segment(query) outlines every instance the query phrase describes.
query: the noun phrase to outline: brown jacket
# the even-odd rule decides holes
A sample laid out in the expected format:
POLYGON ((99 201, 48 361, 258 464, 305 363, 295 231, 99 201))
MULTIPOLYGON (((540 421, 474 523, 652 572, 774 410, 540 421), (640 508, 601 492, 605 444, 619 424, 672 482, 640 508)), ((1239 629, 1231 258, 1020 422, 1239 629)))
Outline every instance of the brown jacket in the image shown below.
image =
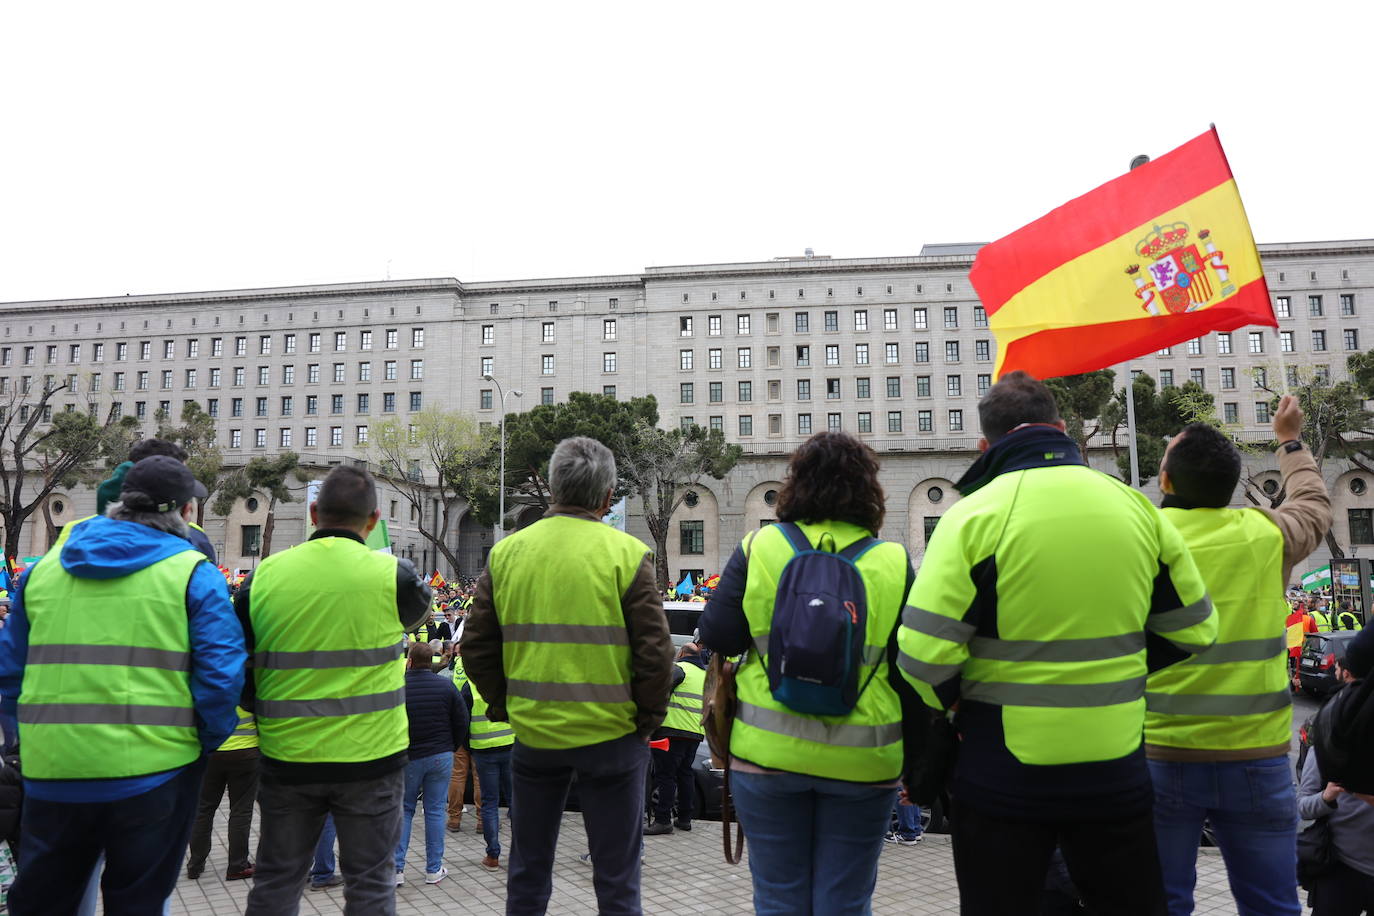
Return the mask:
MULTIPOLYGON (((1281 447, 1277 452, 1286 500, 1276 509, 1260 508, 1280 530, 1284 545, 1282 561, 1282 588, 1288 587, 1293 565, 1313 551, 1321 541, 1331 524, 1330 498, 1313 456, 1306 448, 1291 453, 1281 447)), ((1177 761, 1228 761, 1262 759, 1279 756, 1287 752, 1287 746, 1229 749, 1204 749, 1171 747, 1146 743, 1146 754, 1150 759, 1177 761)))
MULTIPOLYGON (((637 707, 636 734, 646 738, 660 725, 666 716, 673 669, 673 647, 650 553, 647 549, 637 574, 621 599, 621 606, 629 636, 631 655, 631 693, 637 707)), ((465 671, 489 705, 489 717, 495 720, 505 720, 506 678, 503 662, 501 624, 493 600, 493 587, 488 567, 480 575, 461 641, 461 651, 465 671)), ((555 505, 544 516, 563 515, 599 521, 597 514, 579 507, 555 505)), ((578 550, 578 545, 569 543, 567 550, 578 550)), ((594 564, 598 558, 589 556, 588 563, 594 564)))
POLYGON ((1281 447, 1277 453, 1283 486, 1286 492, 1285 501, 1275 509, 1261 509, 1276 525, 1282 533, 1284 544, 1282 579, 1285 589, 1290 583, 1293 565, 1309 555, 1321 542, 1331 525, 1332 515, 1329 495, 1311 451, 1305 448, 1290 453, 1281 447))

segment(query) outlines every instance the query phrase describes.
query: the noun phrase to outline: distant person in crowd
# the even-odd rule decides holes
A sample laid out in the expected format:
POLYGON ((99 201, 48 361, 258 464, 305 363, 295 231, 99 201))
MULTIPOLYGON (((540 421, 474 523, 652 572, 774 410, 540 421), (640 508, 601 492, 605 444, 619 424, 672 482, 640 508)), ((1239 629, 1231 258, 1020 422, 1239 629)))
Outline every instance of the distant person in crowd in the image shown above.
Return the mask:
POLYGON ((699 623, 701 642, 713 652, 728 656, 748 654, 736 677, 739 705, 731 733, 731 786, 738 817, 748 839, 755 908, 759 914, 868 913, 877 875, 877 867, 904 764, 922 736, 921 702, 897 670, 897 628, 914 572, 903 546, 878 539, 886 511, 877 458, 868 446, 848 433, 824 432, 811 437, 792 454, 776 507, 778 523, 749 533, 732 554, 699 623), (866 617, 857 617, 857 592, 832 611, 863 626, 845 639, 834 639, 829 629, 812 645, 802 624, 782 634, 774 611, 781 584, 790 580, 793 556, 812 550, 838 553, 855 565, 863 585, 866 617), (775 668, 788 670, 769 656, 784 644, 797 646, 794 659, 829 669, 841 667, 847 638, 858 642, 860 665, 851 673, 856 696, 848 713, 823 716, 794 710, 803 703, 769 680, 775 668))
POLYGON ((335 852, 337 834, 332 814, 326 816, 315 849, 313 860, 309 874, 309 890, 314 891, 322 891, 343 884, 343 878, 336 873, 337 858, 335 852))
POLYGON ((249 858, 249 837, 254 804, 257 796, 259 756, 256 723, 252 714, 237 707, 238 721, 234 731, 214 753, 210 754, 201 789, 199 807, 191 835, 186 877, 197 880, 203 872, 210 850, 214 816, 227 789, 231 801, 227 829, 229 859, 225 875, 226 881, 252 878, 255 869, 249 858))
POLYGON ((488 705, 489 720, 510 723, 517 738, 512 755, 513 813, 507 896, 508 914, 543 914, 552 891, 552 867, 566 797, 575 776, 589 842, 598 904, 602 913, 640 913, 640 848, 648 754, 646 741, 666 715, 672 665, 672 642, 656 586, 652 557, 643 542, 601 522, 611 503, 617 477, 613 453, 595 440, 579 437, 560 441, 550 461, 549 482, 554 504, 541 520, 496 542, 480 580, 461 643, 466 672, 488 705))
POLYGON ((309 512, 316 529, 307 542, 263 559, 234 599, 253 657, 243 704, 256 712, 262 760, 259 788, 261 820, 254 886, 248 897, 247 915, 295 914, 326 815, 331 813, 338 833, 347 911, 388 916, 395 912, 394 853, 401 836, 401 814, 409 741, 403 670, 398 661, 402 637, 429 614, 431 590, 408 560, 367 548, 364 541, 379 519, 375 482, 365 469, 338 465, 324 479, 309 512))
POLYGON ((405 776, 401 838, 395 850, 396 884, 403 884, 405 856, 408 849, 417 802, 423 794, 426 865, 425 884, 437 884, 449 874, 443 864, 446 793, 452 768, 454 751, 466 743, 468 730, 468 710, 449 682, 432 671, 430 646, 418 642, 409 650, 409 664, 405 676, 405 702, 408 721, 409 748, 405 776))
POLYGON ((911 846, 919 844, 923 840, 922 811, 920 806, 904 797, 898 799, 894 805, 892 815, 894 826, 884 838, 886 842, 899 845, 911 846))
MULTIPOLYGON (((1322 742, 1314 742, 1304 762, 1298 791, 1297 816, 1305 820, 1327 820, 1330 827, 1335 861, 1330 870, 1315 879, 1309 898, 1313 916, 1358 916, 1362 913, 1374 913, 1374 807, 1366 800, 1351 794, 1340 783, 1325 780, 1319 747, 1322 742)), ((1360 636, 1344 644, 1337 643, 1336 676, 1342 684, 1351 685, 1369 676, 1374 669, 1374 636, 1365 630, 1360 636)))
POLYGON ((501 852, 499 807, 503 796, 508 802, 512 796, 511 753, 515 741, 514 731, 509 722, 493 721, 488 714, 488 704, 469 681, 463 686, 461 695, 471 714, 471 726, 469 743, 473 768, 476 772, 478 788, 476 805, 480 810, 479 833, 483 834, 485 842, 485 854, 481 864, 489 871, 499 870, 501 852))
POLYGON ((0 634, 0 691, 7 735, 13 738, 16 713, 22 750, 25 796, 18 878, 7 900, 12 914, 74 913, 100 856, 106 856, 102 887, 106 913, 157 913, 174 887, 194 820, 206 753, 218 749, 236 728, 235 704, 243 684, 244 642, 222 575, 185 538, 199 487, 184 464, 163 455, 140 460, 125 474, 118 500, 107 507, 107 516, 84 521, 62 545, 26 570, 7 626, 0 634))
POLYGON ((1087 906, 1119 914, 1162 914, 1166 907, 1152 819, 1153 794, 1143 744, 1148 645, 1179 650, 1180 656, 1205 650, 1216 640, 1217 622, 1203 580, 1180 535, 1142 493, 1089 467, 1066 430, 1050 390, 1022 371, 1004 375, 979 402, 982 455, 956 485, 963 497, 946 512, 931 538, 903 615, 900 667, 931 707, 957 710, 955 724, 961 737, 953 784, 952 840, 963 914, 1033 913, 1057 844, 1087 906))
POLYGON ((646 835, 672 834, 675 826, 678 830, 690 831, 696 803, 694 768, 697 750, 704 737, 702 718, 706 671, 697 645, 688 642, 679 650, 672 677, 672 693, 669 698, 667 715, 662 725, 652 734, 654 739, 668 739, 668 750, 652 749, 654 777, 657 799, 653 822, 644 829, 646 835), (677 820, 672 817, 676 805, 677 820))
POLYGON ((1159 473, 1164 516, 1178 529, 1203 577, 1217 614, 1218 634, 1215 645, 1151 674, 1147 684, 1145 738, 1155 797, 1155 828, 1170 916, 1187 916, 1193 911, 1197 850, 1204 821, 1209 821, 1227 865, 1233 897, 1241 914, 1301 914, 1293 862, 1297 827, 1296 800, 1289 767, 1292 718, 1287 657, 1287 606, 1282 592, 1295 564, 1317 548, 1331 523, 1330 500, 1316 462, 1301 441, 1303 415, 1296 397, 1284 396, 1272 420, 1285 500, 1277 509, 1228 508, 1241 475, 1243 459, 1226 434, 1206 423, 1189 424, 1168 444, 1159 473))
MULTIPOLYGON (((455 751, 452 773, 448 790, 448 810, 447 829, 451 832, 459 832, 465 809, 465 796, 469 775, 472 775, 474 802, 474 810, 480 810, 482 801, 480 780, 472 763, 470 748, 465 746, 455 751)), ((461 652, 461 643, 455 643, 452 671, 452 683, 460 692, 469 682, 461 652)), ((475 815, 476 832, 481 833, 484 828, 479 815, 475 815)))

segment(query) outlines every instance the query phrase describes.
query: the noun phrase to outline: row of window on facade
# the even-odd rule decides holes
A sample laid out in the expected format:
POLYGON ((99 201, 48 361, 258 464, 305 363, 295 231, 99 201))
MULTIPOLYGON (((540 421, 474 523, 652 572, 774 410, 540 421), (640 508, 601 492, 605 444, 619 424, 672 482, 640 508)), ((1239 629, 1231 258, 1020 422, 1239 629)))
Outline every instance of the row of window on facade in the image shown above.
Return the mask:
MULTIPOLYGON (((306 353, 323 353, 323 332, 313 332, 306 335, 306 353)), ((232 342, 232 355, 238 357, 247 356, 249 351, 249 336, 236 336, 232 342)), ((197 338, 184 339, 184 358, 197 358, 201 357, 201 340, 197 338)), ((298 352, 298 334, 285 332, 282 336, 282 352, 289 355, 298 352)), ((209 340, 209 357, 225 357, 226 337, 214 337, 209 340)), ((272 355, 274 335, 258 335, 256 351, 257 355, 272 355)), ((105 362, 107 343, 97 342, 90 344, 90 362, 105 362)), ((113 343, 113 361, 127 361, 130 357, 130 342, 113 343)), ((166 339, 161 342, 161 359, 178 359, 176 340, 166 339)), ((67 361, 71 364, 81 364, 84 344, 67 344, 67 361)), ((348 348, 348 331, 333 332, 333 352, 345 352, 348 348)), ((373 330, 358 331, 358 349, 368 351, 373 349, 373 330)), ((21 348, 22 365, 35 364, 37 345, 26 345, 21 348)), ((152 360, 153 341, 138 341, 138 360, 152 360)), ((45 364, 57 364, 61 346, 48 343, 45 347, 45 364)), ((398 329, 386 329, 384 349, 398 349, 398 329)), ((0 365, 13 365, 14 346, 0 347, 0 365)), ((411 332, 412 348, 422 348, 424 344, 424 328, 412 328, 411 332)))
MULTIPOLYGON (((869 311, 865 309, 852 310, 852 330, 860 332, 870 331, 869 311)), ((882 330, 887 331, 899 331, 899 309, 882 309, 882 330)), ((734 316, 737 335, 751 335, 753 326, 753 314, 741 313, 734 316)), ((822 313, 823 331, 838 332, 840 328, 840 314, 838 310, 827 310, 822 313)), ((795 333, 809 333, 811 329, 810 313, 805 311, 792 312, 795 333)), ((948 329, 960 328, 959 306, 943 308, 943 328, 948 329)), ((912 328, 916 330, 929 330, 928 308, 913 308, 912 328)), ((695 336, 696 316, 679 316, 679 337, 695 336)), ((722 335, 723 315, 707 315, 707 336, 718 336, 722 335)), ((781 313, 770 313, 765 314, 765 332, 772 334, 781 332, 781 313)), ((541 324, 541 342, 551 343, 556 341, 556 322, 546 321, 541 324)), ((617 319, 607 317, 603 322, 603 340, 617 340, 617 319)), ((483 324, 481 328, 481 344, 494 345, 496 341, 496 324, 483 324)), ((982 306, 973 306, 973 328, 988 328, 987 315, 982 306)))
MULTIPOLYGON (((800 436, 809 436, 816 432, 823 420, 826 431, 837 432, 846 430, 844 415, 839 412, 830 412, 822 416, 804 412, 795 415, 795 433, 800 436)), ((915 410, 915 431, 923 433, 935 432, 935 411, 928 409, 915 410)), ((960 433, 965 432, 965 411, 961 409, 950 409, 945 412, 945 427, 949 432, 960 433)), ((853 430, 862 434, 875 432, 873 411, 858 411, 854 416, 853 430)), ((904 425, 908 412, 900 410, 886 411, 886 432, 899 433, 906 431, 904 425)), ((741 437, 756 436, 755 419, 750 413, 736 416, 735 432, 741 437)), ((763 418, 767 427, 762 431, 769 436, 784 436, 784 414, 772 413, 763 418)), ((725 433, 725 417, 721 415, 708 416, 705 428, 725 433)), ((695 417, 684 415, 679 418, 680 426, 685 430, 700 425, 695 417)), ((878 421, 882 423, 882 413, 878 411, 878 421)))
MULTIPOLYGON (((1338 295, 1339 305, 1339 316, 1344 317, 1352 317, 1356 315, 1355 293, 1342 293, 1338 295)), ((1275 296, 1275 314, 1279 319, 1293 318, 1292 301, 1292 296, 1275 296)), ((1308 296, 1308 317, 1325 317, 1324 295, 1313 294, 1308 296)))
MULTIPOLYGON (((222 388, 225 372, 221 367, 210 367, 202 372, 202 368, 186 368, 182 376, 182 388, 195 389, 204 378, 209 388, 222 388)), ((137 370, 132 373, 133 390, 151 390, 153 375, 151 370, 137 370)), ((113 371, 110 378, 112 391, 129 390, 129 371, 113 371)), ((382 381, 400 381, 399 361, 387 360, 383 362, 382 381)), ((372 361, 361 361, 356 366, 356 381, 369 382, 375 380, 372 361)), ((103 372, 92 372, 86 376, 87 389, 95 393, 103 390, 105 376, 103 372)), ((290 364, 280 367, 280 384, 293 386, 297 381, 296 365, 290 364)), ((304 379, 307 384, 321 383, 322 364, 307 364, 304 379)), ((247 367, 231 367, 229 371, 232 387, 245 387, 247 367)), ((173 369, 160 370, 158 381, 160 390, 170 390, 174 387, 175 373, 173 369)), ((409 366, 408 380, 424 380, 424 360, 412 359, 409 366)), ((331 379, 332 383, 346 383, 348 374, 346 363, 333 363, 331 379)), ((272 385, 271 366, 258 366, 256 370, 256 385, 261 386, 272 385)), ((74 373, 66 375, 66 386, 73 391, 80 391, 81 377, 74 373)), ((30 389, 33 376, 21 376, 19 389, 26 394, 30 389)), ((0 394, 9 391, 9 377, 0 375, 0 394)), ((45 386, 51 388, 55 383, 55 376, 45 376, 45 386)))
MULTIPOLYGON (((1247 352, 1252 355, 1265 353, 1265 338, 1267 332, 1252 331, 1247 333, 1247 352)), ((1322 352, 1328 350, 1328 329, 1311 329, 1310 334, 1311 351, 1322 352)), ((1216 333, 1216 351, 1218 355, 1229 355, 1235 353, 1232 332, 1216 333)), ((1279 330, 1279 348, 1281 352, 1296 352, 1297 331, 1279 330)), ((1344 350, 1355 351, 1359 349, 1359 329, 1348 328, 1341 330, 1344 350)), ((1186 354, 1192 356, 1205 355, 1203 338, 1195 338, 1186 342, 1186 354)), ((1173 356, 1173 347, 1158 350, 1158 356, 1173 356)))
MULTIPOLYGON (((739 380, 733 386, 736 403, 749 403, 754 401, 755 389, 753 380, 739 380)), ((889 376, 882 380, 886 398, 901 398, 903 394, 903 379, 899 376, 889 376)), ((698 382, 681 382, 679 386, 679 404, 692 404, 697 402, 698 382)), ((946 375, 944 393, 950 397, 962 397, 964 390, 963 375, 946 375)), ((844 379, 828 378, 824 380, 823 398, 828 399, 842 399, 844 379)), ((724 382, 706 382, 707 403, 724 403, 726 388, 724 382)), ((873 379, 866 377, 854 379, 854 396, 861 400, 873 397, 873 379)), ((919 398, 932 397, 932 375, 915 376, 914 395, 919 398)), ((796 379, 795 384, 795 400, 806 401, 813 399, 813 383, 811 379, 796 379)), ((766 384, 766 396, 769 401, 782 400, 782 381, 769 379, 766 384)), ((988 391, 992 383, 992 375, 988 373, 976 375, 976 394, 980 397, 988 391)), ((818 391, 816 397, 822 396, 818 391)))
MULTIPOLYGON (((804 368, 813 365, 812 345, 796 345, 793 350, 794 366, 804 368)), ((882 360, 884 364, 894 365, 902 363, 901 344, 896 342, 883 343, 882 360)), ((855 365, 872 365, 874 355, 867 343, 854 344, 853 361, 855 365)), ((823 345, 823 366, 842 366, 841 345, 823 345)), ((735 355, 736 368, 745 369, 754 368, 753 347, 737 347, 735 355)), ((919 340, 912 345, 913 363, 925 363, 930 361, 930 343, 919 340)), ((978 361, 992 361, 991 340, 976 340, 974 344, 974 358, 978 361)), ((707 369, 719 370, 724 367, 724 349, 710 347, 707 351, 707 369)), ((961 341, 944 341, 945 362, 961 362, 961 341)), ((679 369, 685 371, 694 371, 696 350, 682 348, 679 352, 679 369)), ((766 347, 765 352, 766 368, 782 368, 782 351, 780 347, 766 347)), ((614 365, 614 353, 605 353, 602 364, 614 365)))
MULTIPOLYGON (((331 447, 340 447, 345 445, 345 426, 329 426, 327 430, 327 444, 331 447)), ((277 447, 285 449, 296 448, 294 430, 289 427, 282 427, 278 429, 277 447)), ((303 448, 319 447, 320 443, 320 427, 305 427, 304 431, 303 448)), ((264 428, 252 429, 252 448, 263 449, 268 447, 268 430, 264 428)), ((353 445, 367 445, 369 440, 369 427, 365 425, 356 425, 354 429, 353 445)), ((229 449, 239 449, 243 447, 243 436, 244 430, 236 428, 229 431, 229 449)))

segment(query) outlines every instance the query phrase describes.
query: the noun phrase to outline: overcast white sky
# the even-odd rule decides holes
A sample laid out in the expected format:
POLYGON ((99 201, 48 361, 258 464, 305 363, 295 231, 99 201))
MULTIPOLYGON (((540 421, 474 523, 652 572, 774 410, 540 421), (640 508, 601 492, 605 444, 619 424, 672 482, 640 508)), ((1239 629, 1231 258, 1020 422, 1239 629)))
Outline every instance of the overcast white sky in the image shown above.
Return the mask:
POLYGON ((916 254, 923 243, 993 240, 1123 171, 1133 153, 1160 154, 1217 124, 1260 242, 1374 237, 1370 52, 1374 3, 1179 2, 719 3, 135 3, 8 3, 0 20, 4 139, 0 146, 0 301, 384 279, 445 276, 481 280, 634 272, 651 265, 768 259, 810 248, 837 257, 916 254))

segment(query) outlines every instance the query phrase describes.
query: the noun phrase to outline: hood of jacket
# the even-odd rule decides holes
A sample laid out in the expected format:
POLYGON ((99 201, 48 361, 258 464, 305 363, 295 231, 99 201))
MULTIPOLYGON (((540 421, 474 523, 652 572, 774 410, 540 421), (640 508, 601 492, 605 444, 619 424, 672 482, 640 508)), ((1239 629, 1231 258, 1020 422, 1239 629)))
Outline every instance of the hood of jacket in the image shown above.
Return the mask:
POLYGON ((80 579, 113 579, 134 573, 180 552, 193 548, 186 539, 137 523, 101 517, 96 517, 78 524, 60 552, 59 561, 67 572, 80 579))

